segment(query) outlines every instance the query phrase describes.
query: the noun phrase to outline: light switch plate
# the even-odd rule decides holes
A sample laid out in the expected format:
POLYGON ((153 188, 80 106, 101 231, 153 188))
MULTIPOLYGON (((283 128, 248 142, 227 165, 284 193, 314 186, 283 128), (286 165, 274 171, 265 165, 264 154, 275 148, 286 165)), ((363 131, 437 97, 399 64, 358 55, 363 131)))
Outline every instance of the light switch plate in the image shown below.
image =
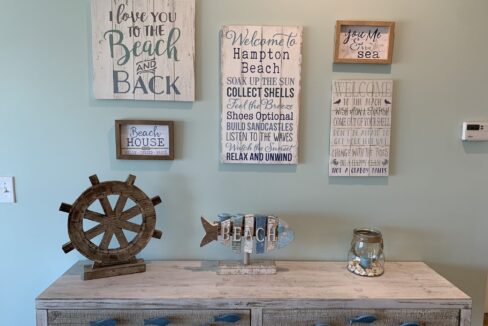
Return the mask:
POLYGON ((15 196, 14 177, 0 177, 0 203, 15 203, 16 199, 15 198, 15 196))

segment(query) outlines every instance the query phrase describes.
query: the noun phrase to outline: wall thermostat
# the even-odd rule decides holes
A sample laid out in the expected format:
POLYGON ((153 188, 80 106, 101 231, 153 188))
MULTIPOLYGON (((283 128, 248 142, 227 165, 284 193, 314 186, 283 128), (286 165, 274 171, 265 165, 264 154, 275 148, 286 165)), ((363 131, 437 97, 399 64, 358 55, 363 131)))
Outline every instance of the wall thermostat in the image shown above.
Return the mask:
POLYGON ((464 122, 463 124, 462 139, 464 141, 488 141, 488 122, 464 122))

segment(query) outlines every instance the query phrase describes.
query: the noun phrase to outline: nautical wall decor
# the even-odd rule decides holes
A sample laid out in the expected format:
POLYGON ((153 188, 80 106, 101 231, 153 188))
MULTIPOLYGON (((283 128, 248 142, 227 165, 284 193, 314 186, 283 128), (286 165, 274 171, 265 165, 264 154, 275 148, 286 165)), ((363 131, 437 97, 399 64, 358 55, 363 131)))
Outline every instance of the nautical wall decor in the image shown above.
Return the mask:
POLYGON ((95 98, 100 99, 161 100, 170 101, 194 101, 195 13, 195 0, 92 0, 92 38, 94 89, 95 98))
POLYGON ((116 152, 117 159, 136 160, 174 160, 174 121, 140 120, 115 120, 116 152))
POLYGON ((337 21, 336 28, 336 35, 335 46, 334 63, 352 63, 375 64, 392 64, 395 22, 375 21, 337 21))
POLYGON ((66 254, 76 248, 83 255, 94 262, 92 266, 85 266, 84 279, 87 280, 143 272, 147 269, 143 259, 137 259, 136 255, 146 246, 152 237, 160 239, 162 235, 161 231, 155 229, 156 221, 156 213, 154 207, 162 202, 160 197, 156 196, 151 199, 142 191, 134 185, 136 177, 130 174, 125 182, 117 181, 99 182, 98 176, 94 175, 89 178, 92 186, 82 193, 72 205, 62 203, 59 210, 68 213, 68 232, 70 241, 61 247, 66 254), (109 199, 117 197, 116 203, 112 204, 109 199), (140 216, 140 222, 135 221, 140 216), (113 243, 116 238, 117 244, 113 243), (102 208, 97 209, 97 205, 102 208))
POLYGON ((393 87, 393 80, 334 80, 332 86, 331 127, 330 138, 330 149, 329 176, 389 176, 389 170, 391 122, 393 87))
POLYGON ((223 26, 221 33, 221 92, 222 96, 221 107, 221 163, 273 164, 298 164, 298 135, 301 61, 302 26, 223 26))
POLYGON ((274 216, 247 214, 238 214, 234 215, 226 214, 220 214, 218 222, 211 223, 203 217, 201 217, 202 225, 206 233, 199 246, 202 247, 213 241, 217 241, 226 246, 230 246, 236 254, 244 253, 244 262, 220 262, 218 274, 276 274, 276 267, 274 262, 250 262, 250 256, 252 253, 261 254, 285 247, 294 240, 294 232, 291 230, 286 222, 274 216))

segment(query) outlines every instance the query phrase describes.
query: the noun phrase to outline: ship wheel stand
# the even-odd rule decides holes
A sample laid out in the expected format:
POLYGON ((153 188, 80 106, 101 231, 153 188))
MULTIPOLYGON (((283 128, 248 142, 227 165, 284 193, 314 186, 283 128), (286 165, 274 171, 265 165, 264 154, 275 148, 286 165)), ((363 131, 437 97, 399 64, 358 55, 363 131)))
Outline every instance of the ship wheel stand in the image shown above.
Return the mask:
POLYGON ((142 259, 137 259, 136 255, 146 246, 152 237, 158 239, 162 238, 162 232, 155 229, 156 221, 156 213, 154 207, 162 202, 159 195, 151 199, 141 190, 134 185, 136 177, 130 174, 125 182, 118 181, 100 182, 97 175, 89 177, 92 186, 82 193, 72 205, 62 203, 59 210, 68 214, 68 232, 70 241, 61 247, 66 254, 76 248, 83 255, 94 262, 92 266, 85 266, 83 279, 88 280, 137 273, 146 271, 146 265, 142 259), (104 213, 100 213, 90 208, 98 200, 104 213), (84 231, 84 222, 96 222, 98 224, 84 231), (119 196, 113 209, 108 196, 119 196), (109 248, 114 236, 119 244, 117 248, 109 248), (126 210, 126 205, 129 199, 136 205, 126 210), (130 221, 141 214, 141 224, 130 221), (125 235, 130 232, 136 233, 130 242, 125 235), (98 245, 91 240, 101 235, 101 240, 98 245))

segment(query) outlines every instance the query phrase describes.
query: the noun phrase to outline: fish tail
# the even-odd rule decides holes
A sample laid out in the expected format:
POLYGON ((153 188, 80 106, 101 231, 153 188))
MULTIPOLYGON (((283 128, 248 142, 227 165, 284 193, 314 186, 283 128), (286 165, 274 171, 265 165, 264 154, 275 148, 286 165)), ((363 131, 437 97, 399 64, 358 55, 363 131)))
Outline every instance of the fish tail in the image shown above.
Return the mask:
POLYGON ((203 217, 201 217, 201 219, 202 225, 206 233, 201 242, 200 247, 202 247, 213 241, 218 239, 218 224, 213 224, 211 223, 203 217))

